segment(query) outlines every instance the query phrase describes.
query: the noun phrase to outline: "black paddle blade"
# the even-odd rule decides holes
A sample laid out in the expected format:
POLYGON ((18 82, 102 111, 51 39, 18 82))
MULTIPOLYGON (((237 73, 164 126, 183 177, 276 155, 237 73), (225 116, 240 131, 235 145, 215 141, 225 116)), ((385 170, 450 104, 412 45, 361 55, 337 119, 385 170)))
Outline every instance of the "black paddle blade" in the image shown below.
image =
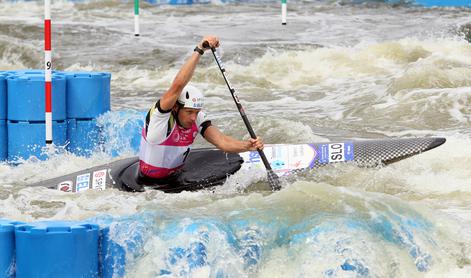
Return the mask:
POLYGON ((273 191, 277 191, 281 189, 281 183, 278 176, 277 176, 271 169, 267 171, 267 176, 268 182, 273 191))

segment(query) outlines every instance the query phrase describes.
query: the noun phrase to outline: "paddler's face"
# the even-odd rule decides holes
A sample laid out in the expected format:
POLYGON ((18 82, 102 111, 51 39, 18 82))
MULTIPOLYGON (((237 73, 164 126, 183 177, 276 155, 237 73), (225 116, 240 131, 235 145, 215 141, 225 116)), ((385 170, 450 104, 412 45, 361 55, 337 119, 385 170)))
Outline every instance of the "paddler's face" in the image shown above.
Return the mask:
POLYGON ((181 108, 178 112, 178 117, 179 121, 182 126, 183 127, 187 129, 191 127, 196 121, 198 114, 201 110, 202 109, 185 108, 181 108))

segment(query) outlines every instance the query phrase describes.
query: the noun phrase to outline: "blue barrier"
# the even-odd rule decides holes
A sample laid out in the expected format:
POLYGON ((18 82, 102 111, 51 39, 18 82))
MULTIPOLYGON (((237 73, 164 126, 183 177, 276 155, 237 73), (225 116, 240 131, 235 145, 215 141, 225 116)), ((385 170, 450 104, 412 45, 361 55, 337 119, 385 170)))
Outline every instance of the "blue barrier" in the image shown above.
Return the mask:
POLYGON ((15 232, 16 242, 16 278, 30 277, 99 277, 98 253, 99 227, 94 224, 51 221, 20 225, 16 226, 15 232))
POLYGON ((7 127, 6 120, 0 120, 0 161, 7 159, 8 153, 8 148, 7 144, 8 140, 7 131, 7 127))
POLYGON ((189 5, 193 4, 193 0, 169 0, 168 3, 172 5, 182 5, 189 4, 189 5))
MULTIPOLYGON (((45 83, 43 75, 35 73, 26 73, 22 74, 15 74, 11 75, 7 78, 8 94, 7 98, 8 100, 7 116, 8 120, 23 121, 45 121, 45 83)), ((64 76, 60 74, 53 74, 52 81, 52 120, 66 120, 66 84, 64 76)))
POLYGON ((7 159, 7 127, 6 123, 7 109, 7 85, 6 79, 9 75, 5 72, 0 72, 0 161, 7 159))
POLYGON ((16 222, 3 219, 0 219, 0 277, 12 278, 16 276, 14 274, 15 268, 15 233, 14 231, 16 222))
POLYGON ((103 72, 100 74, 102 74, 104 89, 103 87, 104 99, 104 108, 105 112, 110 111, 111 109, 111 95, 110 91, 111 79, 111 73, 107 72, 103 72))
MULTIPOLYGON (((44 70, 30 69, 27 69, 23 70, 16 70, 6 71, 4 72, 10 76, 19 75, 40 75, 44 76, 45 74, 44 70)), ((64 75, 64 73, 60 71, 53 70, 52 73, 55 75, 64 75)))
POLYGON ((0 75, 7 77, 11 75, 12 71, 0 71, 0 75))
POLYGON ((99 128, 95 119, 98 116, 110 110, 110 87, 111 73, 80 72, 66 73, 67 89, 67 115, 68 121, 67 137, 69 141, 68 150, 76 155, 89 156, 97 147, 102 142, 99 128))
POLYGON ((92 154, 102 142, 101 135, 101 129, 97 125, 96 119, 87 120, 77 119, 67 119, 67 136, 69 143, 67 147, 68 151, 80 156, 88 156, 92 154))
MULTIPOLYGON (((43 153, 41 149, 45 146, 45 122, 32 122, 12 121, 8 121, 7 125, 8 129, 8 160, 14 161, 20 158, 26 159, 31 156, 35 156, 41 159, 47 158, 47 155, 43 153)), ((67 136, 67 125, 66 121, 53 121, 52 125, 54 145, 59 146, 63 146, 66 144, 67 136)))
POLYGON ((118 277, 124 277, 128 261, 141 254, 147 231, 147 226, 140 223, 133 223, 128 221, 111 223, 101 228, 93 222, 57 221, 46 221, 26 224, 21 222, 0 219, 0 277, 10 278, 35 277, 101 277, 105 278, 118 277))
POLYGON ((8 118, 7 117, 7 84, 6 79, 8 76, 9 75, 5 74, 0 73, 0 120, 8 118))
MULTIPOLYGON (((68 148, 72 153, 79 155, 90 155, 101 142, 100 128, 96 125, 96 117, 110 110, 110 88, 111 74, 107 72, 75 72, 67 73, 53 70, 52 83, 52 108, 53 130, 53 142, 57 145, 61 146, 70 141, 68 148)), ((13 160, 20 158, 27 158, 32 155, 44 160, 47 156, 40 153, 45 141, 45 107, 44 70, 27 69, 28 70, 0 71, 0 160, 8 159, 13 160)))
POLYGON ((109 84, 108 86, 104 83, 109 80, 110 75, 100 73, 86 72, 72 72, 70 73, 66 73, 67 87, 67 118, 84 119, 89 119, 94 118, 108 111, 110 106, 109 101, 110 101, 109 94, 109 84), (104 91, 108 88, 108 92, 104 91))
POLYGON ((5 73, 9 76, 27 74, 35 74, 37 75, 42 73, 42 75, 44 75, 44 71, 42 70, 26 69, 24 70, 13 70, 3 72, 5 73))
POLYGON ((467 6, 471 6, 471 0, 416 0, 415 3, 428 7, 432 7, 437 6, 437 7, 456 6, 462 6, 466 7, 467 6))

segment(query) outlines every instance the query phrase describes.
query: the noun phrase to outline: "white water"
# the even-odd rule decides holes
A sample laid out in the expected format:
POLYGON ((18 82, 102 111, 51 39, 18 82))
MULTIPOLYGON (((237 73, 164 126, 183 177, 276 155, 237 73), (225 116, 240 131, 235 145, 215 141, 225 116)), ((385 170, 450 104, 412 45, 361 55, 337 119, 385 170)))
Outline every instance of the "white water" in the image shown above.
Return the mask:
MULTIPOLYGON (((466 277, 470 270, 471 252, 471 147, 471 45, 458 33, 459 26, 470 21, 469 10, 456 8, 432 9, 369 3, 358 5, 327 2, 289 2, 288 26, 281 26, 279 2, 182 6, 154 6, 143 4, 141 11, 141 38, 133 37, 132 3, 109 1, 75 4, 64 1, 53 1, 53 62, 58 70, 110 71, 112 75, 112 112, 101 119, 109 132, 107 149, 88 158, 61 153, 47 161, 29 160, 18 166, 0 164, 0 217, 23 221, 44 220, 79 220, 114 221, 116 234, 140 235, 141 250, 128 260, 127 277, 153 277, 170 271, 170 276, 215 277, 466 277), (237 173, 223 186, 212 191, 172 194, 151 191, 137 194, 109 190, 75 195, 25 186, 31 183, 136 154, 130 142, 142 114, 169 85, 180 66, 203 34, 215 34, 221 38, 223 59, 232 84, 237 90, 256 132, 268 143, 316 142, 344 138, 371 138, 429 136, 445 136, 448 142, 439 148, 383 168, 362 169, 349 165, 337 165, 305 173, 289 181, 280 192, 271 193, 264 181, 265 173, 237 173), (186 256, 200 243, 205 246, 202 266, 194 267, 190 261, 179 259, 170 263, 177 247, 186 256)), ((42 68, 42 2, 0 2, 0 70, 42 68)), ((211 56, 205 54, 193 80, 208 95, 207 111, 222 131, 240 139, 248 136, 211 56)), ((207 146, 201 138, 196 146, 207 146)))

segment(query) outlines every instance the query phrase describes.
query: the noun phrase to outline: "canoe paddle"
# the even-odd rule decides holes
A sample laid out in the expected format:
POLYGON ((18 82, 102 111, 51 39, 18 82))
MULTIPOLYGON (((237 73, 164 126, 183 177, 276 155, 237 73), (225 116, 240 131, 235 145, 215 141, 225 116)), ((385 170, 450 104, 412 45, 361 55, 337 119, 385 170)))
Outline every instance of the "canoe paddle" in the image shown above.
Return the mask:
MULTIPOLYGON (((256 139, 257 137, 248 119, 237 95, 235 91, 231 86, 225 74, 225 69, 220 58, 216 53, 215 48, 210 48, 217 64, 222 74, 226 84, 239 111, 240 114, 251 137, 251 138, 256 139)), ((267 171, 267 179, 269 184, 273 191, 281 189, 281 185, 278 176, 274 172, 271 167, 262 149, 257 149, 260 156, 267 171)), ((209 48, 209 44, 206 40, 203 44, 203 48, 209 48)))

